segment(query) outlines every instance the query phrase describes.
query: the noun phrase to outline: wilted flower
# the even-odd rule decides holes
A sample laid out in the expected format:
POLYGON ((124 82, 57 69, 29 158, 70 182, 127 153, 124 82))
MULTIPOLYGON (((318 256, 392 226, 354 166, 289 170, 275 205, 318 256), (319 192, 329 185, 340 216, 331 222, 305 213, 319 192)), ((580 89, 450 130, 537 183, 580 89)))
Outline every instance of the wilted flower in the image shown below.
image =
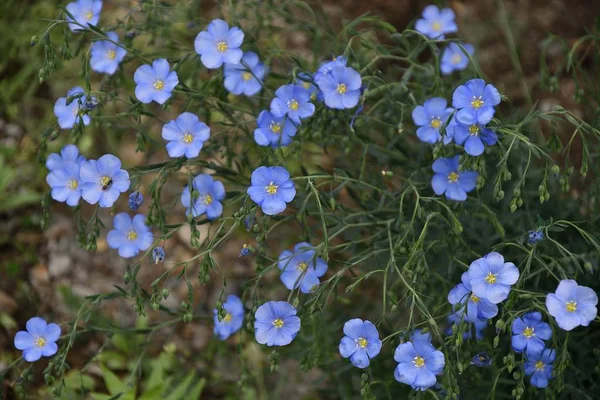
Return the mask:
POLYGON ((70 97, 80 93, 85 93, 82 87, 75 87, 68 91, 67 97, 59 98, 56 102, 54 108, 54 113, 58 120, 59 126, 63 129, 71 129, 76 124, 83 122, 83 125, 88 126, 90 123, 90 117, 85 112, 83 105, 86 101, 86 96, 84 95, 80 97, 72 99, 68 105, 67 102, 70 97))
POLYGON ((474 294, 480 298, 488 299, 492 304, 497 304, 505 300, 508 296, 512 285, 516 283, 519 277, 519 269, 511 262, 504 262, 504 257, 500 254, 496 252, 491 252, 483 257, 472 262, 468 270, 470 283, 474 294))
POLYGON ((226 300, 223 304, 223 308, 226 312, 226 314, 219 322, 218 309, 213 309, 214 330, 214 334, 222 340, 226 339, 236 332, 240 330, 242 326, 244 318, 244 309, 243 304, 240 298, 234 295, 228 295, 226 300))
POLYGON ((208 219, 211 220, 218 218, 223 212, 223 207, 221 202, 225 197, 225 190, 224 186, 220 181, 214 180, 212 176, 208 174, 198 174, 192 181, 193 191, 198 193, 197 197, 192 197, 188 186, 185 187, 182 193, 181 202, 187 209, 187 214, 196 217, 206 213, 208 219))
POLYGON ((323 259, 316 257, 314 247, 305 242, 300 242, 294 247, 294 251, 284 250, 280 255, 278 261, 278 268, 282 271, 280 278, 286 287, 290 290, 298 288, 304 293, 310 293, 314 291, 320 283, 319 278, 325 274, 327 270, 327 265, 323 259))
POLYGON ((493 360, 492 359, 488 354, 486 351, 482 351, 474 356, 471 362, 471 365, 474 365, 478 367, 487 367, 491 366, 493 360))
POLYGON ((260 306, 255 313, 255 321, 254 325, 255 333, 255 337, 258 343, 270 346, 284 346, 289 344, 295 338, 301 327, 301 322, 294 307, 288 303, 283 301, 270 301, 260 306))
POLYGON ((475 189, 477 184, 478 173, 473 171, 458 171, 459 161, 459 155, 452 158, 439 158, 433 163, 432 168, 436 174, 434 176, 432 180, 432 188, 437 195, 445 194, 448 199, 459 201, 465 201, 467 197, 467 193, 475 189))
POLYGON ((531 384, 539 388, 544 388, 548 385, 548 381, 552 378, 553 368, 553 363, 556 357, 556 353, 554 349, 547 349, 534 353, 527 353, 527 360, 524 365, 524 369, 527 376, 531 375, 531 384))
POLYGON ((262 87, 262 82, 266 73, 266 67, 259 59, 258 55, 253 52, 249 51, 245 52, 241 60, 238 64, 230 64, 226 63, 224 66, 224 77, 225 75, 224 85, 227 90, 233 94, 251 96, 259 92, 262 87))
POLYGON ((474 52, 474 48, 471 44, 463 43, 462 45, 466 51, 466 53, 457 43, 451 42, 444 50, 441 59, 441 70, 442 74, 446 75, 450 74, 454 71, 464 70, 467 66, 469 62, 469 56, 472 56, 474 52))
POLYGON ((425 8, 422 14, 423 18, 416 21, 415 26, 415 30, 432 39, 438 39, 440 40, 445 38, 445 34, 457 32, 457 26, 455 22, 455 13, 449 8, 440 9, 434 5, 430 5, 425 8))
POLYGON ((34 362, 40 359, 42 356, 47 357, 54 355, 58 351, 58 347, 55 342, 60 338, 61 330, 57 324, 53 323, 48 324, 43 318, 35 317, 28 320, 26 324, 26 331, 18 331, 14 338, 14 345, 19 350, 23 350, 23 358, 29 362, 34 362))
POLYGON ((135 191, 130 194, 128 200, 128 206, 129 206, 131 210, 135 211, 140 207, 144 200, 143 196, 139 191, 135 191))
POLYGON ((287 203, 292 201, 297 193, 293 182, 290 178, 289 172, 284 168, 279 166, 271 167, 262 166, 253 171, 251 178, 251 185, 246 192, 254 202, 259 205, 264 213, 268 215, 275 215, 284 211, 287 203))
POLYGON ((210 137, 210 129, 205 123, 200 121, 196 115, 189 112, 184 112, 175 119, 170 121, 162 127, 162 138, 170 142, 165 146, 170 157, 179 157, 184 156, 187 158, 193 158, 198 156, 202 148, 204 143, 210 137))
POLYGON ((90 160, 82 163, 80 171, 80 180, 82 193, 82 197, 91 204, 98 204, 102 207, 111 207, 117 199, 121 192, 126 192, 129 188, 130 183, 128 171, 121 169, 121 161, 113 155, 108 154, 101 157, 97 160, 90 160))
POLYGON ((343 358, 349 358, 352 364, 359 368, 365 368, 370 365, 370 360, 378 355, 382 347, 382 343, 379 338, 379 334, 374 324, 369 321, 356 318, 348 321, 344 324, 343 331, 345 336, 341 340, 339 347, 339 351, 343 358))
POLYGON ((76 32, 84 30, 89 24, 97 26, 102 8, 102 0, 78 0, 70 3, 66 7, 66 9, 74 18, 67 16, 67 21, 70 21, 69 25, 70 31, 76 32), (79 24, 83 25, 83 27, 73 23, 73 20, 79 24))
POLYGON ((576 281, 564 279, 560 281, 555 293, 548 294, 546 298, 546 306, 549 312, 555 319, 560 328, 564 330, 569 331, 578 326, 586 326, 597 317, 597 308, 598 298, 594 290, 588 287, 578 285, 576 281))
POLYGON ((417 130, 417 135, 421 141, 428 143, 433 144, 441 140, 440 130, 444 124, 449 118, 453 111, 453 108, 447 107, 447 100, 436 97, 425 101, 424 105, 419 105, 412 111, 412 117, 415 124, 420 127, 417 130))
POLYGON ((141 251, 147 250, 152 244, 154 239, 151 230, 145 223, 145 216, 141 214, 135 215, 133 219, 126 213, 118 213, 113 220, 114 229, 108 232, 107 238, 107 242, 110 248, 117 249, 120 256, 124 258, 130 258, 135 256, 141 251))
POLYGON ((310 103, 310 92, 299 85, 289 84, 279 87, 275 93, 276 97, 271 102, 271 114, 276 117, 282 117, 286 116, 297 125, 300 125, 302 119, 312 116, 315 110, 314 104, 310 103))
POLYGON ((456 115, 457 121, 470 127, 474 124, 485 125, 491 121, 495 112, 494 106, 498 105, 501 100, 500 92, 491 84, 486 84, 484 80, 480 79, 472 79, 460 86, 453 92, 453 105, 458 111, 456 115))
POLYGON ((543 231, 541 228, 537 228, 539 229, 529 231, 528 234, 528 244, 533 245, 539 242, 540 241, 544 240, 545 236, 543 231))
POLYGON ((152 254, 151 254, 153 262, 156 264, 163 262, 165 258, 165 252, 163 248, 164 247, 157 246, 152 249, 152 254))
POLYGON ((100 73, 105 73, 111 75, 115 73, 119 65, 125 56, 127 51, 113 42, 119 42, 118 34, 114 32, 107 32, 106 35, 111 40, 106 40, 96 41, 91 47, 91 52, 90 65, 93 70, 100 73))
POLYGON ((517 352, 537 353, 542 352, 545 347, 544 340, 549 340, 552 336, 552 331, 549 324, 542 322, 542 315, 538 312, 529 312, 521 318, 515 318, 512 325, 512 331, 513 335, 511 340, 512 348, 517 352))
POLYGON ((135 71, 134 80, 136 84, 135 93, 137 99, 141 102, 147 104, 153 101, 163 105, 171 96, 173 90, 179 82, 177 72, 171 71, 168 61, 164 59, 153 60, 152 65, 142 65, 135 71))
POLYGON ((202 63, 208 68, 212 69, 221 67, 223 63, 238 64, 242 58, 243 53, 240 47, 244 38, 244 32, 238 27, 230 27, 226 21, 219 19, 215 19, 209 23, 206 30, 199 33, 196 38, 194 44, 196 53, 200 54, 202 63))

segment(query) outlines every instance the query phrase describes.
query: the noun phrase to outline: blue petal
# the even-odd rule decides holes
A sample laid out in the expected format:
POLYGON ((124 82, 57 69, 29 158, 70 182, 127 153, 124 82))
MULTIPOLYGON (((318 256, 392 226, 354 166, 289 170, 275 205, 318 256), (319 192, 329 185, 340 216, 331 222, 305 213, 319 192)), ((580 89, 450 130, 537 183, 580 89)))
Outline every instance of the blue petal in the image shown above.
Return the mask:
POLYGON ((43 336, 47 327, 47 323, 44 319, 37 317, 33 317, 27 321, 26 326, 27 331, 34 337, 38 337, 43 336))
POLYGON ((20 331, 15 335, 14 342, 14 346, 19 350, 24 350, 35 346, 34 343, 34 339, 32 335, 28 332, 26 331, 20 331))
POLYGON ((353 353, 350 357, 350 361, 351 361, 353 365, 359 368, 366 368, 370 363, 369 358, 365 350, 363 349, 358 349, 357 351, 353 353))
POLYGON ((351 356, 358 348, 357 342, 353 339, 350 338, 346 336, 344 336, 341 341, 339 345, 339 351, 342 356, 342 357, 347 358, 351 356))

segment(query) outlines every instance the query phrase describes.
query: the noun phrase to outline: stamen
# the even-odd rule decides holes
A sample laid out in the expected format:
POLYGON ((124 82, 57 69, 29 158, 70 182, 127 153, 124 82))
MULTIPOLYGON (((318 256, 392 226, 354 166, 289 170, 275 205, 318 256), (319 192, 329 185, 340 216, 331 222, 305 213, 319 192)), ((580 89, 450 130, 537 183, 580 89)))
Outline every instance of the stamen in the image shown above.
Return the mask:
POLYGON ((336 91, 340 94, 345 94, 347 91, 347 86, 344 84, 338 84, 336 91))
POLYGON ((278 329, 279 329, 283 327, 284 325, 284 321, 282 319, 278 318, 271 323, 278 329))
POLYGON ((164 86, 164 81, 160 80, 156 80, 153 85, 153 87, 157 90, 163 90, 164 86))
POLYGON ((575 301, 570 301, 566 303, 566 310, 571 313, 576 311, 577 309, 577 302, 575 301))
POLYGON ((109 50, 107 53, 107 58, 112 59, 110 60, 114 60, 116 57, 116 52, 113 50, 109 50))
POLYGON ((458 181, 459 177, 459 174, 455 172, 451 172, 448 176, 448 180, 450 183, 454 183, 458 181))
POLYGON ((278 186, 273 184, 273 182, 270 182, 270 183, 266 188, 267 193, 271 195, 276 194, 278 189, 278 186))
POLYGON ((217 43, 217 50, 222 53, 226 51, 227 51, 228 47, 227 43, 225 41, 221 41, 217 43))
POLYGON ((188 144, 193 142, 194 138, 192 134, 188 133, 185 133, 183 137, 183 141, 188 144))
POLYGON ((368 342, 364 337, 363 339, 362 337, 357 340, 357 344, 362 348, 366 348, 368 344, 368 342))
POLYGON ((135 230, 130 230, 127 234, 127 238, 129 241, 133 241, 138 237, 137 232, 133 231, 135 230))
POLYGON ((492 272, 489 272, 487 276, 485 278, 486 282, 490 284, 495 284, 497 280, 497 274, 493 274, 492 272))
POLYGON ((293 99, 292 99, 288 101, 287 104, 290 110, 295 111, 297 111, 299 108, 299 104, 297 100, 293 99))
POLYGON ((413 362, 416 367, 419 368, 423 367, 425 365, 425 361, 422 357, 418 356, 416 356, 415 358, 414 356, 413 362))

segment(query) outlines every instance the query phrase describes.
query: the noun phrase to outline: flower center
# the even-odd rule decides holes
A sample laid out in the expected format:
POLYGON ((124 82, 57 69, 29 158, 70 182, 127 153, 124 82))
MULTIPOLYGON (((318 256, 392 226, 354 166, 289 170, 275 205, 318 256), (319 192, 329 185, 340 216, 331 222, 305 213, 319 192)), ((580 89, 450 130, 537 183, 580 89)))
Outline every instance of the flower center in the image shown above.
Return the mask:
POLYGON ((290 110, 295 111, 297 111, 299 108, 299 104, 297 100, 293 99, 290 99, 287 104, 290 110))
POLYGON ((271 122, 270 126, 269 126, 271 131, 275 134, 279 134, 281 131, 281 126, 279 122, 273 122, 275 121, 271 122))
POLYGON ((90 10, 88 10, 85 14, 86 21, 87 20, 91 20, 93 16, 93 12, 90 10))
POLYGON ((231 314, 227 313, 223 319, 224 322, 229 323, 232 319, 232 318, 231 314))
POLYGON ((278 186, 273 184, 273 182, 270 182, 270 183, 266 188, 267 193, 271 195, 276 194, 278 189, 278 186))
POLYGON ((471 104, 473 108, 477 109, 481 108, 484 104, 484 102, 481 98, 481 97, 476 98, 474 97, 471 103, 471 104))
POLYGON ((366 348, 368 344, 368 342, 364 337, 363 339, 362 337, 357 340, 357 344, 362 348, 366 348))
POLYGON ((470 297, 470 300, 475 303, 478 303, 480 301, 479 297, 475 296, 477 295, 472 294, 470 297))
POLYGON ((469 134, 475 136, 479 135, 480 131, 479 127, 478 126, 474 124, 469 127, 469 134))
POLYGON ((537 362, 536 362, 535 366, 537 370, 542 370, 545 366, 545 364, 541 360, 537 362))
POLYGON ((76 180, 72 179, 70 181, 69 179, 68 185, 67 185, 69 189, 73 190, 77 189, 78 185, 78 182, 76 180))
POLYGON ((38 337, 38 338, 34 340, 34 345, 37 347, 42 348, 46 345, 46 341, 45 338, 41 337, 38 337))
POLYGON ((448 181, 452 183, 453 183, 457 182, 459 178, 459 174, 458 174, 455 172, 451 172, 448 176, 448 181))
POLYGON ((459 54, 454 54, 451 58, 451 63, 456 64, 460 63, 462 60, 462 56, 459 54))
POLYGON ((222 53, 226 51, 227 51, 228 47, 227 43, 224 41, 219 41, 216 46, 218 51, 222 53))
POLYGON ((100 183, 102 187, 102 190, 107 190, 110 186, 112 183, 112 178, 111 178, 107 176, 103 176, 100 180, 100 183))
POLYGON ((486 282, 490 284, 495 284, 497 280, 497 274, 493 274, 492 272, 489 272, 487 276, 485 278, 486 282))
POLYGON ((577 309, 577 302, 575 301, 568 301, 566 304, 566 310, 571 313, 576 311, 577 309))
POLYGON ((188 144, 193 142, 194 137, 193 136, 191 133, 185 133, 183 137, 183 141, 188 144))
POLYGON ((345 94, 347 91, 347 86, 344 84, 338 84, 336 91, 340 94, 345 94))
POLYGON ((306 270, 308 266, 307 263, 303 262, 302 262, 298 264, 297 267, 298 270, 303 272, 304 271, 306 270))
POLYGON ((416 367, 419 368, 423 367, 425 365, 425 361, 422 357, 418 356, 416 356, 415 358, 414 356, 413 362, 416 367))
POLYGON ((273 326, 274 326, 278 329, 282 328, 284 325, 284 321, 282 319, 278 318, 272 322, 273 326))
POLYGON ((127 234, 127 238, 129 241, 133 241, 138 237, 137 232, 133 231, 135 230, 130 230, 127 234))
POLYGON ((431 120, 431 126, 435 129, 439 129, 441 127, 442 123, 441 119, 438 117, 436 117, 431 120))
POLYGON ((164 86, 164 81, 160 80, 156 80, 153 85, 156 90, 163 90, 164 86))
POLYGON ((437 21, 436 21, 432 23, 432 29, 435 31, 440 31, 442 27, 441 23, 437 21))
POLYGON ((249 72, 244 72, 242 75, 242 79, 245 81, 247 81, 251 79, 253 77, 251 73, 249 72))
POLYGON ((534 328, 528 327, 526 327, 523 331, 522 333, 525 337, 530 338, 535 335, 534 332, 534 328))
POLYGON ((204 194, 206 195, 202 196, 202 201, 203 201, 205 205, 210 205, 213 201, 213 199, 211 195, 209 194, 204 194))
POLYGON ((113 50, 109 50, 107 53, 107 58, 111 59, 109 60, 114 60, 116 57, 116 52, 113 50))
POLYGON ((312 83, 307 82, 303 82, 302 85, 304 88, 308 90, 309 88, 310 90, 311 84, 312 83))

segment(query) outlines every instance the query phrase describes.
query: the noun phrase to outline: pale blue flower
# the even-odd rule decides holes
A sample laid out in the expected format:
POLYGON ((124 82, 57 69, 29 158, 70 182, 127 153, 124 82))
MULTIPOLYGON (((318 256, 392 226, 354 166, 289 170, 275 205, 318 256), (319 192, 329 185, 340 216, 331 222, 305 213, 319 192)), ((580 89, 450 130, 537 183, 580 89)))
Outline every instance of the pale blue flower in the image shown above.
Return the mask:
POLYGON ((135 93, 137 99, 141 102, 147 104, 153 101, 163 105, 171 96, 172 92, 179 82, 177 72, 171 71, 169 63, 166 59, 158 59, 153 61, 152 65, 142 65, 134 72, 134 80, 136 84, 135 93))
POLYGON ((512 325, 512 331, 513 335, 511 341, 512 348, 517 352, 540 353, 544 350, 545 346, 544 340, 549 340, 552 336, 552 331, 550 326, 548 323, 542 322, 542 315, 538 312, 530 312, 520 317, 515 318, 512 325))
POLYGON ((187 209, 186 214, 195 217, 205 214, 209 220, 213 220, 217 218, 222 214, 223 210, 222 200, 224 200, 226 192, 224 186, 220 181, 214 180, 212 176, 208 174, 198 174, 192 181, 193 191, 197 193, 196 199, 191 197, 189 186, 185 187, 182 193, 181 202, 187 209))
POLYGON ((345 323, 343 328, 344 336, 339 345, 339 351, 343 358, 349 358, 352 364, 359 368, 365 368, 369 366, 370 360, 376 357, 379 353, 382 347, 382 342, 379 338, 379 334, 377 329, 374 324, 369 321, 356 318, 350 320, 345 323))
POLYGON ((284 250, 280 255, 278 261, 278 268, 282 271, 280 278, 286 287, 290 290, 298 288, 304 293, 310 293, 314 291, 320 283, 319 278, 325 274, 328 268, 326 262, 321 258, 315 256, 315 248, 307 242, 300 242, 294 247, 294 251, 284 250))
POLYGON ((74 18, 67 16, 67 21, 70 21, 69 26, 70 30, 74 32, 82 31, 89 26, 89 24, 97 26, 102 8, 103 4, 101 0, 78 0, 70 3, 66 6, 66 9, 74 18), (74 21, 83 26, 72 23, 74 21))
POLYGON ((226 312, 225 316, 220 322, 218 316, 218 309, 213 309, 214 330, 214 334, 222 340, 226 339, 236 332, 240 330, 242 326, 244 318, 244 309, 243 304, 240 298, 234 295, 228 295, 226 300, 223 304, 223 308, 226 312))
POLYGON ((169 156, 174 158, 184 156, 187 158, 193 158, 198 156, 202 148, 204 143, 210 137, 210 129, 205 123, 200 121, 196 115, 189 112, 184 112, 175 119, 170 121, 162 127, 162 138, 170 142, 166 146, 169 156))
POLYGON ((239 64, 232 64, 226 63, 224 66, 224 77, 225 75, 224 85, 227 90, 233 94, 251 96, 261 91, 262 83, 266 73, 266 67, 259 59, 258 55, 253 52, 249 51, 244 54, 239 64))
POLYGON ((443 51, 441 59, 441 70, 442 74, 447 75, 451 74, 454 71, 464 70, 467 66, 469 62, 469 56, 472 56, 474 52, 474 48, 471 44, 463 43, 462 45, 466 51, 466 53, 457 43, 451 42, 443 51))
POLYGON ((430 5, 425 8, 422 14, 423 18, 416 21, 415 28, 417 31, 430 38, 440 40, 445 38, 445 34, 457 32, 457 26, 455 22, 455 13, 449 8, 440 9, 434 5, 430 5))
POLYGON ((310 103, 310 92, 299 85, 289 84, 279 87, 275 93, 276 97, 271 102, 271 114, 277 117, 282 117, 286 116, 297 125, 301 124, 301 120, 312 116, 315 110, 314 104, 310 103))
POLYGON ((262 146, 270 146, 273 148, 289 146, 297 132, 297 128, 290 120, 285 117, 276 117, 267 110, 262 110, 257 119, 257 127, 254 132, 254 138, 256 143, 262 146))
POLYGON ((154 238, 150 229, 145 222, 145 216, 141 214, 137 214, 132 219, 128 214, 123 212, 116 215, 113 220, 114 229, 108 232, 107 238, 107 242, 110 248, 117 249, 120 256, 124 258, 130 258, 135 256, 141 251, 145 251, 152 245, 154 238))
POLYGON ((35 317, 28 320, 26 324, 26 331, 18 331, 14 338, 14 345, 19 350, 23 350, 23 358, 28 362, 34 362, 40 359, 42 356, 49 357, 55 354, 59 350, 55 342, 59 340, 61 333, 61 329, 57 324, 53 323, 48 324, 43 318, 35 317))
POLYGON ((546 306, 549 312, 555 319, 560 328, 564 330, 569 331, 578 326, 587 326, 597 317, 597 309, 598 297, 595 291, 588 287, 578 285, 575 280, 564 279, 560 281, 555 293, 548 294, 546 298, 546 306))
POLYGON ((290 178, 289 172, 285 168, 277 166, 273 167, 268 167, 262 166, 253 171, 251 178, 251 185, 248 189, 247 192, 251 199, 260 206, 263 212, 268 215, 275 215, 283 212, 286 208, 286 204, 292 201, 297 193, 293 182, 290 178))
POLYGON ((90 160, 82 163, 80 171, 80 180, 82 193, 82 197, 91 204, 98 204, 102 207, 111 207, 122 192, 126 192, 129 188, 130 184, 129 175, 127 171, 121 168, 121 161, 113 155, 108 154, 101 157, 97 160, 90 160))
POLYGON ((471 171, 458 171, 459 161, 459 155, 452 158, 439 158, 433 163, 432 168, 436 174, 434 176, 432 180, 432 188, 437 195, 445 194, 448 199, 459 201, 465 201, 467 197, 467 193, 475 189, 477 185, 477 181, 478 173, 471 171))
POLYGON ((106 35, 111 40, 104 40, 96 41, 91 47, 91 52, 90 65, 93 70, 100 73, 105 73, 111 75, 115 73, 119 65, 127 53, 127 51, 113 42, 119 42, 118 34, 114 32, 107 32, 106 35))
POLYGON ((242 58, 243 53, 240 47, 244 38, 244 32, 238 27, 230 27, 226 21, 219 19, 215 19, 208 25, 206 30, 199 33, 196 38, 194 44, 196 53, 200 54, 202 63, 208 68, 212 69, 221 67, 223 63, 238 64, 242 58))
POLYGON ((422 340, 418 340, 413 342, 406 342, 399 345, 395 351, 394 360, 399 363, 394 372, 394 376, 397 381, 410 385, 413 389, 423 391, 430 387, 434 386, 436 382, 436 375, 442 371, 445 365, 445 359, 444 354, 440 351, 435 349, 430 342, 422 340))
POLYGON ((258 343, 263 344, 267 344, 267 346, 284 346, 290 344, 299 332, 301 325, 301 321, 297 314, 296 309, 288 303, 283 301, 270 301, 260 306, 255 313, 255 321, 254 325, 255 333, 255 337, 258 343))
POLYGON ((503 256, 496 252, 491 252, 483 257, 472 262, 468 270, 470 283, 472 288, 473 294, 480 298, 488 299, 492 304, 497 304, 505 300, 508 296, 512 285, 516 283, 519 277, 519 269, 511 262, 505 262, 503 256))
POLYGON ((76 124, 83 122, 83 125, 88 126, 90 123, 90 119, 83 107, 86 101, 86 95, 71 99, 70 103, 67 103, 70 97, 80 93, 85 93, 82 87, 75 87, 69 90, 66 97, 59 98, 56 102, 54 108, 54 113, 58 120, 59 126, 63 129, 71 129, 76 124))

